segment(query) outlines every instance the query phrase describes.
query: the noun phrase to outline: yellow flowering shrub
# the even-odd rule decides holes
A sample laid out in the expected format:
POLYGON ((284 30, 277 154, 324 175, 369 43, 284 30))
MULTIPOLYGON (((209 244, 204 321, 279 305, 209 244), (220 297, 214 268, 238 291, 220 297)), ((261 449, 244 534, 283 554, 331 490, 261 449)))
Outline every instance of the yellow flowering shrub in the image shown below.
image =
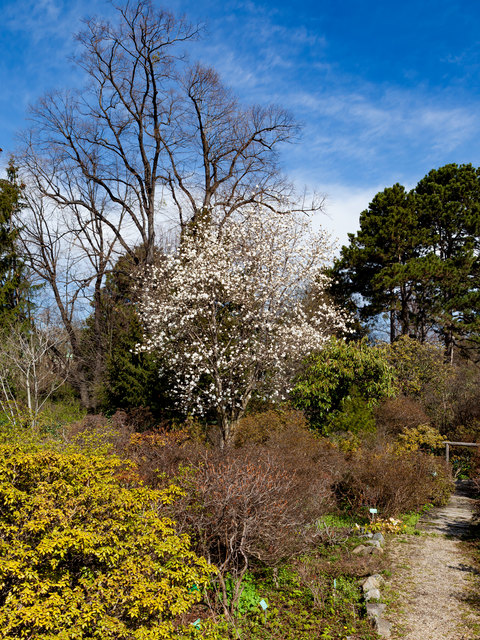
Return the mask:
POLYGON ((386 533, 392 533, 397 534, 404 533, 407 527, 402 520, 395 518, 392 517, 384 519, 380 518, 377 519, 366 527, 367 530, 373 533, 377 532, 386 533))
POLYGON ((189 537, 176 534, 172 521, 161 515, 163 506, 174 500, 180 490, 174 486, 164 491, 156 491, 132 481, 132 472, 128 473, 128 486, 120 479, 128 469, 118 458, 46 451, 27 453, 17 447, 0 445, 0 627, 4 639, 36 638, 44 640, 113 639, 163 640, 205 636, 191 625, 181 626, 182 619, 199 599, 214 570, 206 561, 191 551, 189 537))
POLYGON ((398 435, 396 448, 399 453, 421 450, 433 452, 444 445, 446 438, 440 434, 437 428, 428 425, 420 425, 416 427, 405 428, 402 433, 398 435))

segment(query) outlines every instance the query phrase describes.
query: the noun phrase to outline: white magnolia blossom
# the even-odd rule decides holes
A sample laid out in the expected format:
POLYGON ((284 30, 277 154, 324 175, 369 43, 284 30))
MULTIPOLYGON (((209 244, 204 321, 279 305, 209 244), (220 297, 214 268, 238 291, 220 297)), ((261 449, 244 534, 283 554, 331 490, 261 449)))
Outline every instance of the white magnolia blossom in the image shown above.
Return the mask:
POLYGON ((217 413, 224 443, 231 438, 236 421, 241 417, 252 394, 256 392, 274 399, 285 397, 294 367, 310 352, 322 348, 332 331, 346 328, 343 313, 327 302, 319 303, 314 311, 305 309, 304 296, 306 290, 317 293, 316 300, 327 300, 322 294, 328 281, 322 270, 330 256, 330 244, 324 232, 313 234, 307 218, 255 210, 242 220, 230 220, 220 228, 212 222, 205 223, 201 231, 184 237, 177 251, 149 270, 141 289, 140 311, 146 328, 142 350, 162 355, 176 375, 175 393, 181 409, 200 415, 213 410, 217 413))

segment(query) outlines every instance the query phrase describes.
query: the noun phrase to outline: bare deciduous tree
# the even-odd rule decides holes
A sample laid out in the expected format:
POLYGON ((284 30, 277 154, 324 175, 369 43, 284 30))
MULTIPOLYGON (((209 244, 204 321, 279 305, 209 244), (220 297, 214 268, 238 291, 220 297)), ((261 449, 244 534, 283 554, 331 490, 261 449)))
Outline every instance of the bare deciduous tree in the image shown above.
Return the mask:
MULTIPOLYGON (((47 296, 53 297, 61 322, 68 338, 72 360, 69 370, 70 380, 78 391, 85 408, 96 408, 95 390, 99 385, 103 374, 104 350, 101 343, 102 335, 101 291, 107 269, 110 265, 116 238, 108 233, 98 217, 91 214, 103 206, 102 201, 96 200, 96 187, 90 184, 90 208, 74 203, 62 208, 58 203, 53 209, 38 189, 26 190, 25 194, 28 204, 28 213, 23 217, 20 238, 23 255, 40 282, 47 284, 47 296), (86 352, 79 333, 85 317, 92 310, 92 318, 94 343, 93 348, 86 352), (93 371, 93 379, 89 379, 88 370, 93 371)), ((82 193, 79 183, 69 187, 82 193)))
POLYGON ((39 415, 46 402, 51 396, 67 380, 69 360, 65 358, 66 336, 52 327, 44 326, 31 327, 27 330, 14 325, 0 343, 0 405, 3 411, 15 426, 23 415, 22 408, 22 398, 27 410, 26 416, 35 430, 39 415))
POLYGON ((78 38, 83 52, 75 59, 90 79, 87 89, 81 92, 60 92, 47 95, 32 108, 33 125, 27 135, 23 162, 35 179, 42 194, 61 206, 68 204, 90 206, 81 194, 70 190, 71 177, 97 185, 108 202, 107 208, 91 211, 116 237, 123 250, 132 252, 132 233, 136 233, 136 241, 147 247, 147 262, 152 262, 159 212, 167 215, 175 209, 178 223, 183 227, 205 210, 215 210, 225 218, 244 207, 258 203, 275 210, 290 210, 303 207, 305 203, 292 205, 293 189, 279 169, 278 146, 296 137, 299 128, 287 112, 275 106, 244 108, 223 84, 215 70, 198 65, 189 66, 185 61, 185 45, 198 35, 198 29, 164 11, 156 11, 150 0, 138 0, 119 9, 119 23, 113 26, 100 20, 88 20, 78 38), (128 220, 129 225, 118 225, 119 216, 128 220))
MULTIPOLYGON (((256 205, 264 211, 281 212, 318 209, 321 203, 296 199, 294 189, 280 170, 278 147, 298 136, 298 126, 286 111, 275 106, 242 106, 213 69, 187 62, 186 46, 199 35, 199 28, 154 7, 152 0, 135 0, 118 9, 118 23, 111 24, 99 19, 85 20, 84 30, 77 36, 81 51, 75 60, 89 79, 83 91, 58 91, 45 96, 32 109, 32 126, 25 134, 23 148, 17 159, 29 191, 30 217, 22 233, 24 250, 36 274, 50 287, 71 344, 75 364, 72 375, 86 407, 95 406, 86 376, 78 331, 85 297, 92 297, 96 336, 100 336, 100 292, 115 251, 129 254, 134 262, 153 263, 160 221, 173 217, 181 233, 207 212, 222 226, 232 215, 239 219, 256 205), (140 244, 146 251, 135 250, 140 244)), ((94 348, 96 379, 102 378, 102 344, 94 348)))

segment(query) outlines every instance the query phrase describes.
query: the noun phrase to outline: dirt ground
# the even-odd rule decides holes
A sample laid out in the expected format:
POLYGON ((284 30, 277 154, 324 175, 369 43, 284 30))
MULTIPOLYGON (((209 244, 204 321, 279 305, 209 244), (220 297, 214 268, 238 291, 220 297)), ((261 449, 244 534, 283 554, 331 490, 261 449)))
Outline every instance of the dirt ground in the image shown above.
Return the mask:
POLYGON ((387 616, 392 624, 392 638, 406 640, 465 640, 480 639, 480 575, 472 557, 472 544, 468 542, 472 532, 472 513, 473 499, 467 483, 459 486, 446 507, 429 512, 420 522, 419 527, 421 534, 413 536, 400 536, 390 543, 389 551, 392 569, 392 575, 388 582, 386 594, 392 601, 388 607, 387 616))

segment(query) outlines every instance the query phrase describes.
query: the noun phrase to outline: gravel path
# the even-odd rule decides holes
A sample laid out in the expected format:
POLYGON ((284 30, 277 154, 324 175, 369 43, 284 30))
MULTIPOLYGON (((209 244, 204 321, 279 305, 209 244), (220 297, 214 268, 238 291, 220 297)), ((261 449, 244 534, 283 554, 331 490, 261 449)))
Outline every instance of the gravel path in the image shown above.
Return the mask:
POLYGON ((393 591, 399 594, 398 600, 390 609, 389 618, 393 625, 392 637, 404 640, 468 640, 480 638, 480 584, 479 573, 474 567, 468 545, 461 539, 468 537, 472 518, 473 499, 468 495, 468 487, 459 486, 446 507, 429 512, 420 522, 421 536, 399 536, 390 546, 391 563, 394 568, 390 582, 393 591))

